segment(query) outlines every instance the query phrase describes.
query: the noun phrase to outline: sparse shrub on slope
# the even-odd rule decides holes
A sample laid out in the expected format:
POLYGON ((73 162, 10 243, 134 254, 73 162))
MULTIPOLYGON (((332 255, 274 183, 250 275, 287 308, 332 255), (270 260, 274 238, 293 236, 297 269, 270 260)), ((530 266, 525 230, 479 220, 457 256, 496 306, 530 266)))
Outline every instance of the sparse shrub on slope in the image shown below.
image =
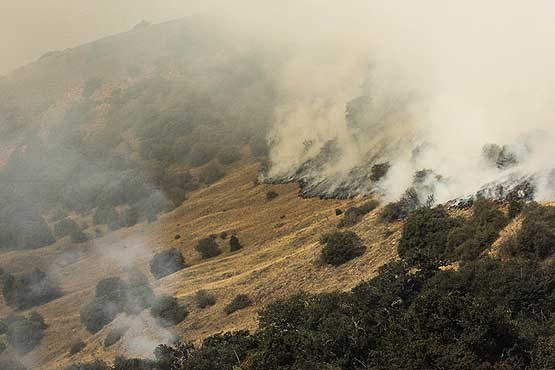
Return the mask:
POLYGON ((203 309, 212 306, 216 303, 216 299, 214 295, 205 290, 200 290, 196 292, 194 297, 195 303, 198 308, 203 309))
POLYGON ((84 341, 80 340, 75 342, 71 345, 69 352, 70 355, 74 355, 80 352, 86 347, 86 343, 84 341))
POLYGON ((76 222, 70 218, 65 218, 57 222, 54 226, 54 233, 55 237, 60 238, 67 236, 71 234, 80 230, 80 229, 76 222))
POLYGON ((379 202, 376 200, 371 200, 358 207, 350 207, 345 211, 342 219, 338 225, 339 228, 348 227, 354 226, 362 220, 364 216, 375 209, 379 206, 379 202))
POLYGON ((239 294, 224 308, 224 312, 228 315, 229 315, 237 311, 248 307, 252 305, 253 303, 249 297, 245 294, 239 294))
POLYGON ((105 347, 109 347, 121 340, 129 329, 128 327, 122 327, 118 328, 115 328, 110 331, 106 337, 103 343, 105 347))
POLYGON ((268 191, 266 194, 266 198, 269 202, 270 201, 278 197, 280 195, 277 192, 273 191, 268 191))
POLYGON ((167 327, 176 325, 185 319, 188 314, 187 308, 180 306, 176 298, 168 295, 164 295, 157 298, 153 304, 150 312, 153 317, 157 319, 161 326, 167 327))
POLYGON ((3 286, 2 291, 5 303, 9 306, 19 310, 25 309, 44 304, 60 297, 64 294, 59 287, 58 283, 41 270, 35 269, 33 272, 17 277, 7 273, 3 273, 3 286))
POLYGON ((356 233, 349 231, 345 232, 337 232, 328 234, 323 236, 320 241, 324 246, 322 249, 321 255, 323 262, 334 266, 338 266, 364 254, 365 248, 361 240, 356 233))
POLYGON ((229 165, 241 159, 241 154, 240 149, 234 146, 224 146, 218 151, 217 158, 220 163, 225 165, 229 165))
POLYGON ((236 235, 232 235, 229 241, 230 247, 230 251, 233 252, 241 249, 242 247, 238 238, 236 235))
POLYGON ((119 216, 114 208, 110 206, 101 207, 97 208, 93 216, 93 220, 96 225, 108 224, 112 224, 118 221, 119 216))
POLYGON ((47 327, 41 315, 35 312, 25 317, 23 316, 13 316, 8 319, 8 326, 6 335, 8 343, 17 351, 21 353, 27 353, 34 349, 41 341, 44 335, 44 331, 47 327))
POLYGON ((98 360, 97 360, 93 363, 80 363, 71 365, 65 368, 64 370, 111 370, 111 369, 105 362, 98 360))
POLYGON ((182 269, 186 267, 183 257, 180 251, 174 248, 159 253, 154 256, 150 263, 150 268, 151 272, 155 278, 159 279, 182 269))
POLYGON ((225 176, 225 171, 222 166, 215 162, 211 162, 203 168, 201 170, 199 174, 199 181, 205 184, 210 185, 214 183, 219 180, 225 176))
POLYGON ((195 248, 201 255, 203 259, 213 258, 221 254, 221 251, 215 239, 211 237, 207 237, 209 238, 200 239, 197 244, 195 248))
POLYGON ((90 238, 88 234, 81 230, 77 230, 73 232, 72 232, 70 236, 70 239, 72 243, 83 243, 89 240, 90 238))
POLYGON ((112 322, 120 311, 120 308, 115 303, 105 300, 96 298, 86 304, 81 308, 80 315, 81 322, 89 332, 96 333, 109 323, 112 322))
POLYGON ((132 271, 127 282, 118 277, 111 277, 98 281, 94 299, 82 307, 80 313, 81 322, 89 332, 95 333, 114 320, 119 313, 124 312, 128 314, 138 314, 144 309, 150 307, 154 299, 154 295, 146 277, 141 273, 136 271, 132 271))

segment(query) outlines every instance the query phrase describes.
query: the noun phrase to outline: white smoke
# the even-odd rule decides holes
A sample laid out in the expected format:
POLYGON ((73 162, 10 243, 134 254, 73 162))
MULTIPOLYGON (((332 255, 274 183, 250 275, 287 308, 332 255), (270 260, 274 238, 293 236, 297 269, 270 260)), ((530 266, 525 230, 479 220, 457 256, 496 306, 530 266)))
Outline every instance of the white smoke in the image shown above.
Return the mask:
MULTIPOLYGON (((316 156, 328 141, 336 138, 341 150, 340 158, 309 174, 313 182, 329 182, 328 188, 333 188, 351 171, 379 152, 393 165, 382 186, 388 197, 397 198, 411 183, 414 171, 430 168, 445 179, 436 189, 436 200, 444 201, 478 190, 484 183, 506 174, 503 170, 486 166, 482 154, 483 146, 490 143, 509 146, 516 154, 520 163, 509 170, 520 174, 541 172, 555 167, 553 127, 553 93, 555 50, 549 44, 555 34, 555 5, 547 1, 481 1, 451 2, 429 0, 413 3, 398 1, 373 0, 369 2, 302 2, 292 5, 287 2, 268 24, 270 29, 285 29, 289 54, 278 74, 280 105, 276 108, 274 129, 269 139, 272 144, 270 178, 290 178, 304 162, 316 156), (345 107, 350 100, 365 94, 371 98, 371 111, 364 130, 353 130, 345 121, 345 107), (420 148, 419 155, 414 157, 415 148, 420 148)), ((539 197, 550 197, 547 179, 537 184, 539 197)))

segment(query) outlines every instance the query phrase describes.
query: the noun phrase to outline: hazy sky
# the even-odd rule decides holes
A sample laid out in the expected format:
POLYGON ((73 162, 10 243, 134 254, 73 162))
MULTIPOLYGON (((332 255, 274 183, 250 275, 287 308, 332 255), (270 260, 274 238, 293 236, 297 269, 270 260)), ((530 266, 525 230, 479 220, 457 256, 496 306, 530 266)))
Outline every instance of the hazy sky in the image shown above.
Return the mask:
POLYGON ((206 1, 202 1, 202 6, 197 1, 185 0, 0 0, 0 74, 5 74, 17 67, 35 60, 47 51, 63 49, 71 47, 109 35, 125 31, 144 19, 154 23, 181 17, 200 10, 206 5, 206 1))

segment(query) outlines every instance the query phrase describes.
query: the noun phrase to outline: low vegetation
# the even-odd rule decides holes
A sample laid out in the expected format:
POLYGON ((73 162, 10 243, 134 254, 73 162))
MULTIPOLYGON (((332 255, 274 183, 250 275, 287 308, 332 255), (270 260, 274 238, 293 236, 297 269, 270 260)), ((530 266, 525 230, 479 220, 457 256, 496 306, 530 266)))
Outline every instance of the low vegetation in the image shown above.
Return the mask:
POLYGON ((233 252, 241 249, 242 247, 242 246, 237 236, 236 235, 232 235, 229 241, 230 249, 231 252, 233 252))
POLYGON ((227 315, 229 315, 237 311, 248 307, 252 305, 253 303, 249 297, 245 294, 238 294, 229 304, 225 306, 224 311, 227 315))
POLYGON ((4 298, 4 302, 9 306, 19 310, 26 309, 44 304, 62 296, 64 294, 55 280, 39 269, 35 269, 33 272, 19 276, 15 276, 11 274, 7 273, 2 274, 2 279, 3 283, 2 292, 4 298))
POLYGON ((358 207, 350 207, 343 213, 343 217, 338 225, 339 228, 350 227, 355 225, 361 221, 365 215, 377 208, 379 206, 379 202, 376 200, 371 200, 358 207))
POLYGON ((12 316, 7 319, 7 329, 6 334, 7 340, 10 346, 20 353, 27 353, 34 349, 41 341, 44 335, 44 332, 47 327, 42 316, 35 311, 27 316, 12 316))
POLYGON ((182 255, 180 251, 174 248, 172 248, 159 253, 154 256, 150 262, 150 270, 153 276, 157 279, 159 279, 178 271, 186 267, 186 265, 182 255))
POLYGON ((202 258, 205 259, 216 257, 222 253, 217 243, 215 238, 211 237, 207 237, 199 240, 195 248, 201 255, 202 258))
POLYGON ((81 322, 89 332, 95 333, 114 320, 118 314, 123 312, 133 315, 139 313, 153 304, 154 298, 154 294, 145 275, 137 271, 131 271, 126 282, 118 277, 113 277, 104 279, 98 282, 93 300, 86 304, 81 309, 80 314, 81 322))
POLYGON ((179 304, 176 298, 168 295, 164 295, 157 298, 153 304, 150 311, 151 315, 158 321, 161 326, 166 327, 177 325, 187 317, 188 313, 187 309, 179 304))
POLYGON ((107 334, 105 338, 103 343, 104 347, 109 347, 121 340, 129 329, 128 327, 121 327, 113 329, 107 334))
POLYGON ((86 348, 86 344, 84 341, 80 340, 75 342, 71 345, 69 352, 70 355, 74 355, 80 352, 85 348, 86 348))
POLYGON ((338 266, 358 257, 364 254, 365 248, 363 245, 362 241, 357 234, 351 231, 345 232, 336 232, 324 235, 320 242, 324 245, 322 249, 321 256, 323 262, 330 265, 338 266))
POLYGON ((194 300, 197 307, 201 309, 204 309, 208 307, 212 306, 216 304, 216 297, 212 294, 205 290, 200 290, 195 293, 194 300))

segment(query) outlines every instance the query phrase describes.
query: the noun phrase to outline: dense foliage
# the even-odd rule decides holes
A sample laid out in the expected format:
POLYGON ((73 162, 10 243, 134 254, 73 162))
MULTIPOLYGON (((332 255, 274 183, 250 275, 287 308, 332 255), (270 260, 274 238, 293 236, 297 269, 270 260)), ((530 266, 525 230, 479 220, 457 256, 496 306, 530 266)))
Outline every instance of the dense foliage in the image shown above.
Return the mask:
POLYGON ((212 258, 217 256, 221 254, 221 250, 218 245, 214 237, 208 237, 199 240, 195 248, 201 255, 202 259, 212 258))
POLYGON ((30 352, 32 350, 40 343, 44 335, 44 331, 47 327, 41 315, 36 312, 34 312, 26 316, 12 316, 7 318, 7 330, 6 335, 9 345, 13 347, 17 352, 24 353, 30 352))
POLYGON ((153 317, 157 319, 160 325, 166 327, 177 325, 187 317, 188 313, 187 309, 179 304, 176 298, 168 295, 164 295, 157 298, 156 299, 151 308, 150 312, 153 317))
POLYGON ((48 302, 60 297, 63 293, 55 280, 39 269, 35 269, 31 273, 17 276, 7 273, 2 274, 3 285, 2 290, 4 301, 7 305, 16 309, 21 310, 40 305, 48 302))
POLYGON ((148 279, 140 271, 132 270, 129 274, 127 282, 118 277, 113 277, 104 279, 98 282, 96 287, 95 296, 91 301, 82 306, 80 313, 81 322, 89 332, 95 333, 114 320, 118 314, 123 312, 133 315, 139 313, 153 304, 154 300, 154 294, 148 282, 148 279))
POLYGON ((360 256, 364 253, 365 249, 361 240, 356 233, 350 231, 345 232, 336 232, 324 235, 320 242, 324 245, 322 249, 321 255, 323 262, 334 266, 338 266, 360 256))
POLYGON ((399 247, 401 260, 384 265, 377 276, 346 293, 300 294, 272 303, 260 312, 259 328, 255 333, 238 332, 208 337, 199 347, 184 343, 156 348, 156 362, 145 361, 151 369, 230 370, 237 368, 252 370, 363 370, 466 369, 499 370, 509 369, 544 370, 555 368, 555 266, 541 262, 537 250, 545 252, 543 240, 538 234, 550 233, 552 209, 531 205, 524 212, 529 219, 518 238, 529 246, 532 259, 495 260, 476 252, 492 241, 507 220, 493 203, 477 199, 471 216, 466 219, 453 219, 443 208, 427 208, 414 211, 408 218, 399 247), (439 269, 439 265, 460 259, 465 261, 456 269, 439 269), (536 223, 543 220, 534 233, 530 233, 536 223), (465 253, 466 246, 473 252, 465 253))
POLYGON ((159 253, 154 256, 150 262, 150 270, 153 276, 158 279, 164 277, 182 269, 186 267, 186 265, 182 255, 180 251, 174 248, 172 248, 159 253))

